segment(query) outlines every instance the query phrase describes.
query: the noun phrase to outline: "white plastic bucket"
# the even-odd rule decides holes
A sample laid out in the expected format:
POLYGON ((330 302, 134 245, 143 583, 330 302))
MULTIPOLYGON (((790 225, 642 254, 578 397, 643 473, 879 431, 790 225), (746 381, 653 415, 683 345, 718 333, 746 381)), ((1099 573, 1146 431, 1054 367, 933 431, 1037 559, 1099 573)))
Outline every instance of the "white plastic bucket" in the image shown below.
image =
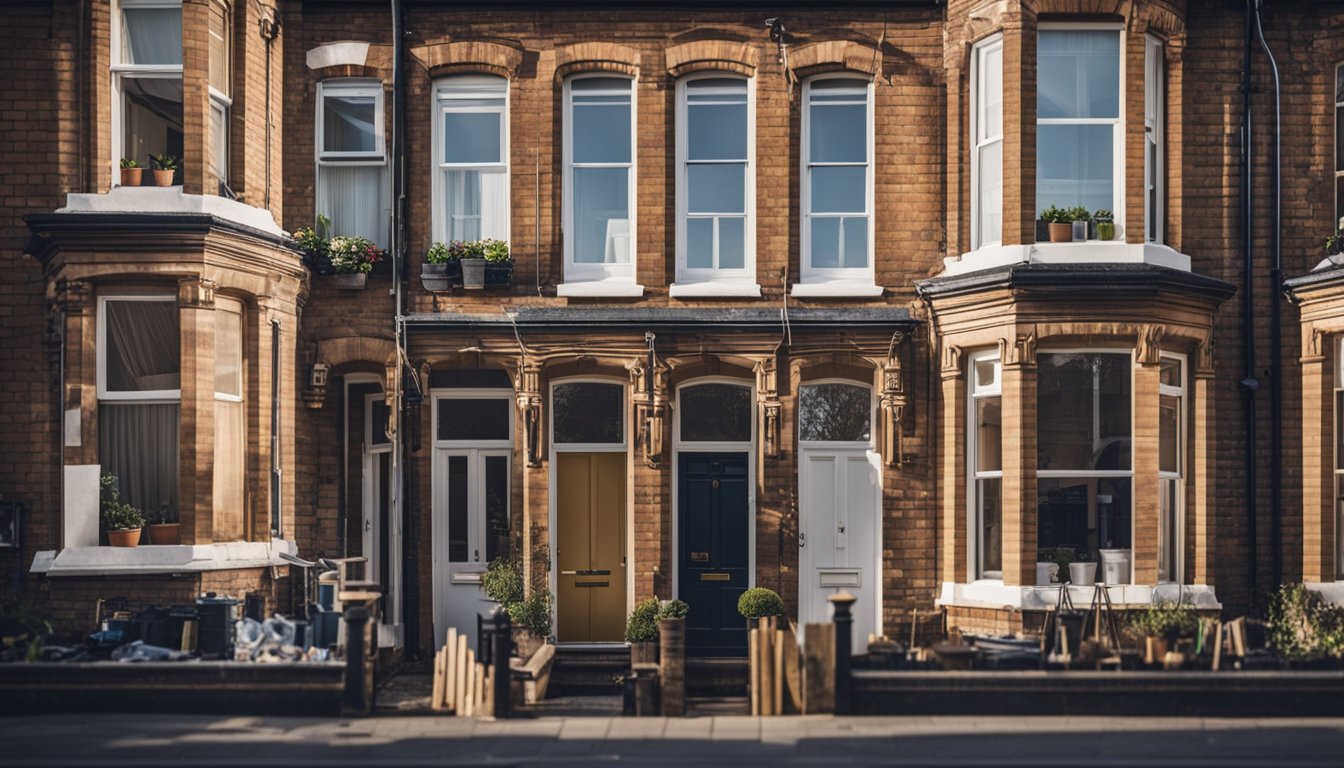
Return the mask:
POLYGON ((1131 549, 1103 549, 1099 551, 1103 584, 1130 584, 1131 562, 1131 549))

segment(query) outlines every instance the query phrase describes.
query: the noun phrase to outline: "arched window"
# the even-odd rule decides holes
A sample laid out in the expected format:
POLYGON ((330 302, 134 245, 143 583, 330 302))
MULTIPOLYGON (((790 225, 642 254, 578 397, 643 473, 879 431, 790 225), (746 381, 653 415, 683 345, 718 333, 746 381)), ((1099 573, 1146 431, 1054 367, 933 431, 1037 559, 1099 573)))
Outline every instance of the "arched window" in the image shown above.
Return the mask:
POLYGON ((684 387, 680 390, 678 403, 680 438, 681 442, 747 442, 751 440, 752 415, 751 387, 729 383, 705 383, 684 387))
POLYGON ((870 388, 861 385, 836 382, 826 382, 801 386, 799 400, 799 440, 807 442, 868 442, 871 436, 872 406, 870 388))
POLYGON ((620 444, 624 442, 624 388, 621 384, 598 382, 562 382, 554 385, 552 397, 553 441, 555 445, 573 445, 620 444))

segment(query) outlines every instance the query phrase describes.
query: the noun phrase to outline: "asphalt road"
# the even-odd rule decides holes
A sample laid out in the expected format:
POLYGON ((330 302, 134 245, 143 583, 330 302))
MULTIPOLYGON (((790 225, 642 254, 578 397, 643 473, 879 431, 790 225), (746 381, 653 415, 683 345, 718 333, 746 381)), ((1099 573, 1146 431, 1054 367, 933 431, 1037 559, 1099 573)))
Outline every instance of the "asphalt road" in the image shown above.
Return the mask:
POLYGON ((72 714, 0 718, 0 765, 49 766, 450 766, 489 765, 550 766, 618 763, 645 766, 725 765, 1068 766, 1344 766, 1344 720, 1001 717, 788 717, 761 719, 733 716, 687 718, 549 717, 501 722, 443 717, 386 716, 356 720, 298 718, 72 714))

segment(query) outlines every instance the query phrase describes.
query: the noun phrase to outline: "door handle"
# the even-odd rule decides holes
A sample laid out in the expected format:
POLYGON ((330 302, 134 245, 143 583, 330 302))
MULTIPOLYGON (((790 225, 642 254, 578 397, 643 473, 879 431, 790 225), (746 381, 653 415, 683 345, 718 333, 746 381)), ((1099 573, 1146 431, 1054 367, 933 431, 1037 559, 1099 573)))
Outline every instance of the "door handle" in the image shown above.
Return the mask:
POLYGON ((799 532, 799 544, 800 548, 806 546, 806 536, 805 532, 799 532))
POLYGON ((846 527, 844 523, 840 523, 837 528, 837 533, 844 534, 846 530, 846 527))
POLYGON ((480 556, 479 549, 475 549, 477 550, 474 550, 474 562, 479 562, 480 560, 480 556))

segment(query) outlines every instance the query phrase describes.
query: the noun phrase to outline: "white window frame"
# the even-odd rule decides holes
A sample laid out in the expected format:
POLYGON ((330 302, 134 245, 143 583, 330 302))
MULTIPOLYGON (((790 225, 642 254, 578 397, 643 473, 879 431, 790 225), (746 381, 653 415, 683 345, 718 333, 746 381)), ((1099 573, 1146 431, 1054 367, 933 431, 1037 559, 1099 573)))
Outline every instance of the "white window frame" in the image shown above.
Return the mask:
MULTIPOLYGON (((184 65, 138 65, 124 63, 123 38, 123 10, 131 8, 140 9, 161 9, 182 8, 182 0, 115 0, 112 11, 110 41, 110 65, 112 89, 111 110, 111 130, 113 154, 111 162, 113 185, 117 184, 121 159, 125 157, 124 134, 125 109, 122 82, 124 78, 155 79, 184 79, 184 65)), ((184 94, 184 120, 185 124, 185 98, 184 94)), ((132 158, 141 162, 142 158, 132 158)))
POLYGON ((1152 35, 1145 35, 1145 114, 1144 128, 1145 142, 1144 182, 1145 196, 1145 241, 1162 245, 1164 241, 1165 213, 1166 200, 1165 179, 1166 174, 1165 163, 1165 104, 1166 92, 1165 83, 1166 73, 1164 57, 1165 48, 1163 43, 1152 35))
POLYGON ((1329 85, 1335 93, 1335 152, 1332 162, 1336 167, 1334 175, 1335 219, 1334 223, 1336 231, 1344 230, 1344 201, 1341 197, 1339 191, 1341 183, 1344 179, 1344 168, 1339 167, 1339 151, 1338 140, 1340 128, 1339 123, 1344 120, 1344 101, 1340 100, 1338 92, 1339 79, 1344 77, 1344 61, 1335 65, 1334 70, 1334 78, 1329 85))
MULTIPOLYGON (((511 491, 513 485, 513 455, 515 428, 514 390, 502 388, 436 388, 431 393, 431 414, 432 444, 435 450, 435 463, 455 457, 465 457, 467 461, 468 483, 467 541, 469 551, 478 555, 486 551, 485 510, 479 503, 479 489, 483 487, 485 459, 493 457, 505 458, 511 491), (438 435, 438 414, 444 400, 462 400, 496 399, 506 401, 508 417, 508 437, 488 440, 460 440, 440 439, 438 435)), ((443 550, 444 562, 456 565, 485 564, 484 560, 474 558, 470 555, 464 560, 451 560, 447 546, 443 550)), ((441 493, 435 497, 443 500, 445 513, 448 496, 448 479, 446 474, 434 480, 436 487, 441 483, 441 493)), ((511 492, 505 498, 506 512, 511 525, 515 512, 511 492)), ((444 527, 444 541, 447 542, 447 516, 441 520, 444 527)))
MULTIPOLYGON (((108 350, 107 337, 106 306, 109 301, 118 302, 124 301, 159 302, 172 303, 176 308, 177 297, 170 294, 131 294, 98 296, 97 311, 96 342, 97 348, 96 362, 97 396, 100 401, 119 402, 132 402, 142 404, 157 404, 180 403, 182 389, 137 391, 110 391, 107 387, 106 356, 108 350)), ((179 330, 179 348, 181 344, 180 328, 179 330)))
POLYGON ((431 208, 433 240, 443 242, 448 242, 450 229, 444 205, 448 196, 444 179, 446 172, 456 170, 500 171, 504 174, 506 195, 505 208, 505 235, 502 239, 511 242, 511 188, 509 107, 510 81, 501 76, 478 73, 464 73, 442 77, 434 82, 431 107, 433 117, 433 153, 430 159, 433 202, 431 208), (443 124, 443 115, 450 112, 471 113, 489 113, 499 115, 500 131, 500 163, 447 163, 442 160, 445 140, 443 124), (500 94, 463 91, 457 86, 475 84, 485 85, 487 78, 492 81, 498 80, 502 86, 500 94), (454 105, 454 101, 496 99, 503 101, 496 107, 454 105))
MULTIPOLYGON (((874 86, 871 78, 855 72, 843 71, 816 75, 803 82, 802 96, 801 145, 800 149, 801 251, 799 257, 801 284, 794 286, 793 293, 798 296, 821 295, 852 296, 867 296, 880 295, 882 288, 875 285, 875 263, 877 259, 875 236, 874 174, 875 162, 874 139, 874 86), (868 231, 868 253, 867 266, 862 268, 814 268, 810 261, 812 220, 810 186, 810 170, 813 165, 810 156, 810 139, 811 91, 815 83, 833 79, 863 81, 866 87, 866 146, 865 212, 849 212, 867 215, 868 231)), ((856 166, 858 163, 825 163, 824 166, 856 166)), ((825 214, 826 219, 838 214, 825 214)))
POLYGON ((231 9, 227 3, 218 1, 219 11, 225 16, 224 37, 217 36, 213 28, 208 28, 207 33, 209 38, 220 37, 225 56, 224 66, 225 70, 223 74, 229 90, 227 94, 219 90, 212 85, 208 86, 211 112, 210 139, 214 170, 219 180, 227 185, 229 177, 229 146, 232 132, 230 122, 231 116, 233 84, 233 20, 229 16, 231 9), (216 113, 222 115, 223 136, 216 136, 214 129, 214 117, 216 113))
POLYGON ((1335 486, 1333 490, 1335 500, 1333 512, 1335 516, 1335 575, 1337 580, 1344 581, 1344 455, 1340 454, 1342 419, 1344 419, 1344 334, 1337 334, 1333 346, 1335 357, 1333 363, 1333 427, 1331 453, 1333 460, 1335 486))
POLYGON ((968 536, 967 579, 972 580, 989 580, 1002 581, 1002 570, 995 576, 983 569, 984 543, 981 538, 983 533, 982 512, 978 481, 988 479, 1003 479, 1002 462, 999 470, 981 470, 978 465, 979 427, 977 420, 977 404, 980 399, 999 398, 1002 409, 1002 365, 1000 355, 996 349, 988 349, 969 354, 967 370, 967 413, 965 445, 966 454, 967 514, 968 536), (977 364, 992 361, 994 365, 994 384, 980 387, 977 382, 977 364))
MULTIPOLYGON (((1126 75, 1127 34, 1123 24, 1110 22, 1051 22, 1039 24, 1038 39, 1040 33, 1055 31, 1114 31, 1119 35, 1118 88, 1117 118, 1041 118, 1037 116, 1036 124, 1038 128, 1043 125, 1111 125, 1113 130, 1113 166, 1112 211, 1116 228, 1116 240, 1123 241, 1125 233, 1125 155, 1126 75)), ((1036 216, 1045 207, 1039 199, 1038 193, 1036 216)), ((1038 243, 1036 247, 1049 246, 1049 243, 1038 243)))
MULTIPOLYGON (((316 93, 314 194, 315 200, 320 198, 322 166, 371 166, 383 168, 383 196, 379 203, 384 216, 390 216, 390 186, 388 182, 389 166, 387 159, 385 129, 385 107, 382 83, 376 79, 364 78, 333 78, 318 82, 316 93), (374 130, 375 148, 372 152, 328 152, 325 148, 325 103, 327 94, 336 94, 374 98, 375 126, 374 130)), ((378 239, 370 236, 377 233, 343 233, 367 237, 371 240, 378 239)), ((316 224, 318 213, 315 204, 314 219, 316 224)), ((339 233, 328 231, 328 237, 339 233)), ((377 243, 384 247, 388 243, 377 243)))
POLYGON ((230 298, 226 300, 237 304, 239 311, 235 313, 219 308, 220 299, 216 299, 217 305, 214 311, 237 316, 239 325, 239 358, 240 364, 237 376, 237 387, 239 395, 217 391, 217 380, 212 386, 215 400, 219 401, 239 403, 244 401, 246 382, 247 342, 247 307, 242 301, 230 298))
MULTIPOLYGON (((1133 583, 1134 558, 1132 554, 1135 522, 1133 512, 1134 498, 1135 410, 1136 393, 1134 380, 1136 365, 1134 347, 1103 347, 1053 348, 1038 351, 1038 356, 1056 354, 1106 354, 1125 355, 1129 360, 1130 386, 1130 451, 1131 467, 1126 470, 1040 470, 1038 458, 1032 460, 1032 469, 1038 479, 1058 479, 1129 478, 1130 484, 1131 512, 1130 516, 1131 566, 1128 583, 1133 583)), ((1092 413, 1094 435, 1099 432, 1097 422, 1099 410, 1095 400, 1097 393, 1095 388, 1093 392, 1094 402, 1092 413)), ((1039 422, 1042 417, 1038 412, 1036 429, 1039 433, 1039 422)))
POLYGON ((638 82, 636 78, 614 72, 598 71, 579 74, 566 79, 563 86, 562 145, 562 201, 564 281, 558 288, 558 295, 583 295, 587 292, 573 284, 596 283, 599 291, 603 284, 616 288, 614 293, 621 295, 642 295, 642 286, 636 285, 638 254, 638 194, 637 164, 638 154, 638 82), (615 78, 629 81, 629 90, 593 91, 594 95, 628 95, 630 99, 630 161, 626 163, 582 163, 581 168, 624 168, 628 170, 629 258, 626 263, 579 263, 575 261, 574 212, 573 112, 574 108, 572 86, 575 81, 594 78, 615 78))
MULTIPOLYGON (((676 86, 676 237, 676 283, 671 287, 675 293, 687 294, 677 288, 694 290, 693 286, 713 283, 725 286, 735 286, 748 296, 759 296, 760 290, 756 281, 755 230, 756 185, 755 180, 755 83, 753 78, 726 72, 712 71, 690 75, 678 80, 676 86), (744 166, 744 260, 742 269, 694 268, 688 267, 689 171, 689 118, 688 83, 706 79, 730 79, 742 81, 745 85, 746 113, 746 156, 744 166)), ((737 165, 738 161, 697 161, 703 164, 737 165)), ((715 251, 713 261, 717 265, 718 235, 713 240, 715 251)))
MULTIPOLYGON (((981 247, 998 245, 1002 243, 1003 207, 1002 187, 1003 183, 1002 154, 999 171, 1000 190, 999 199, 1000 227, 998 237, 987 237, 981 220, 980 167, 981 150, 996 143, 1003 147, 1002 119, 999 133, 994 136, 982 136, 981 131, 985 123, 985 90, 982 80, 986 70, 984 62, 992 53, 999 53, 1000 84, 1002 84, 1003 64, 1002 54, 1003 46, 1002 34, 996 34, 976 43, 972 51, 970 76, 971 90, 970 130, 971 178, 971 245, 973 250, 981 247)), ((1003 95, 1001 90, 999 95, 1002 106, 1003 95)))
MULTIPOLYGON (((1171 360, 1180 363, 1181 381, 1179 385, 1159 384, 1159 404, 1161 396, 1169 396, 1178 398, 1176 456, 1177 468, 1174 472, 1162 470, 1159 462, 1159 482, 1164 485, 1172 480, 1176 482, 1175 504, 1173 509, 1175 536, 1172 571, 1164 583, 1182 583, 1184 571, 1185 509, 1185 483, 1188 443, 1188 400, 1190 375, 1187 356, 1183 354, 1164 352, 1160 356, 1162 360, 1171 360)), ((1161 563, 1162 536, 1161 503, 1159 499, 1159 540, 1158 562, 1161 563)), ((1162 488, 1160 492, 1165 493, 1166 488, 1162 488)))

